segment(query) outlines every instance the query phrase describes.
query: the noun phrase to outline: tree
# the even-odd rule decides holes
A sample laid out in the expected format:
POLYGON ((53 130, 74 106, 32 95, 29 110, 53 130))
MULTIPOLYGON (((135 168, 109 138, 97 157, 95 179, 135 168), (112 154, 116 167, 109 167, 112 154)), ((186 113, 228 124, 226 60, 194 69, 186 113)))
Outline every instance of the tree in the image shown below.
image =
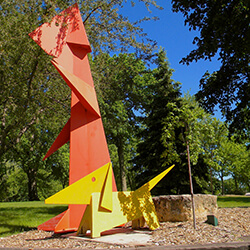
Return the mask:
POLYGON ((203 109, 199 106, 198 102, 195 100, 194 96, 190 96, 189 94, 185 94, 183 98, 181 98, 181 107, 175 107, 176 109, 178 108, 179 116, 170 116, 165 118, 164 123, 164 133, 163 138, 166 149, 166 153, 168 153, 168 148, 172 146, 169 144, 171 137, 176 139, 175 131, 177 127, 182 133, 178 135, 186 147, 187 145, 190 149, 190 160, 193 165, 197 163, 199 156, 202 152, 201 142, 201 138, 205 129, 207 125, 207 120, 210 115, 203 109))
MULTIPOLYGON (((244 181, 250 172, 246 166, 249 155, 245 144, 236 142, 234 137, 228 138, 228 130, 225 124, 206 112, 200 107, 193 97, 186 95, 184 98, 184 104, 182 107, 183 111, 183 115, 179 117, 177 124, 185 124, 185 132, 184 136, 185 140, 189 142, 191 163, 196 164, 201 158, 203 161, 204 167, 208 168, 210 173, 210 179, 211 193, 215 192, 214 183, 214 178, 219 177, 221 184, 221 193, 224 194, 224 177, 232 176, 235 181, 235 192, 239 192, 240 182, 242 186, 248 186, 247 182, 244 181), (181 117, 185 120, 179 120, 181 117)), ((194 170, 196 167, 194 164, 194 170)), ((203 174, 207 174, 204 171, 203 174)))
POLYGON ((181 138, 182 142, 187 147, 186 154, 190 154, 190 164, 192 166, 194 189, 203 192, 208 192, 208 171, 210 174, 210 188, 211 193, 214 193, 214 176, 222 169, 219 162, 223 161, 223 156, 219 153, 224 141, 227 140, 228 131, 224 123, 218 120, 201 108, 193 96, 186 94, 182 100, 182 104, 179 110, 179 116, 174 116, 166 117, 164 121, 164 126, 163 141, 166 148, 164 155, 172 153, 171 148, 171 141, 176 141, 176 138, 181 138))
MULTIPOLYGON (((235 181, 235 192, 240 192, 240 185, 246 187, 248 182, 245 182, 249 173, 247 165, 249 154, 246 145, 243 143, 238 143, 233 137, 229 138, 228 135, 228 130, 225 123, 218 120, 203 110, 198 104, 193 97, 186 95, 184 98, 184 104, 182 105, 183 115, 178 117, 178 122, 175 124, 185 124, 185 130, 184 137, 190 148, 191 163, 195 166, 192 167, 196 170, 197 161, 203 160, 203 167, 209 169, 210 175, 210 181, 211 193, 215 192, 214 183, 214 178, 216 177, 220 179, 221 183, 221 193, 224 194, 224 177, 232 176, 235 181), (179 120, 181 116, 183 120, 179 120)), ((197 181, 197 176, 194 176, 195 181, 199 182, 200 176, 197 181)), ((203 172, 203 177, 208 173, 203 172)))
POLYGON ((232 140, 231 142, 228 138, 224 138, 224 139, 221 144, 221 145, 218 150, 218 154, 220 157, 220 159, 218 163, 219 165, 219 167, 217 171, 215 171, 215 173, 219 178, 221 182, 221 194, 224 195, 225 193, 224 182, 224 178, 229 176, 229 167, 232 163, 234 155, 235 154, 234 149, 232 146, 232 140))
MULTIPOLYGON (((38 22, 39 16, 34 14, 36 10, 42 8, 31 1, 29 6, 22 1, 17 4, 9 4, 9 0, 1 3, 1 23, 0 32, 1 36, 0 69, 1 82, 0 109, 1 115, 0 138, 0 162, 12 161, 18 166, 20 162, 29 177, 29 187, 30 200, 38 199, 37 189, 35 176, 37 171, 35 169, 40 165, 44 151, 39 152, 31 149, 37 149, 42 142, 36 137, 43 132, 42 137, 52 133, 50 129, 59 132, 69 116, 70 92, 60 78, 53 69, 52 65, 48 64, 48 57, 28 36, 31 28, 38 22)), ((52 143, 54 138, 47 136, 47 146, 52 143)))
POLYGON ((5 1, 0 4, 1 12, 0 18, 1 20, 0 35, 1 33, 0 72, 1 81, 0 96, 0 110, 1 114, 0 139, 1 144, 0 155, 0 161, 3 161, 7 156, 10 160, 11 154, 5 155, 10 151, 12 151, 21 140, 22 136, 31 128, 36 125, 37 120, 42 117, 48 120, 56 111, 57 115, 53 121, 58 122, 58 126, 61 126, 69 114, 66 107, 70 100, 69 97, 70 92, 62 81, 55 72, 52 66, 48 62, 48 56, 28 37, 28 33, 39 23, 39 14, 42 15, 43 9, 38 3, 30 1, 29 4, 24 1, 19 1, 15 4, 10 4, 10 1, 5 1))
MULTIPOLYGON (((193 222, 194 228, 196 228, 195 208, 194 197, 193 179, 192 176, 191 163, 196 164, 196 167, 200 165, 197 164, 199 156, 202 152, 200 145, 200 138, 201 134, 200 132, 203 126, 202 122, 206 115, 205 111, 199 107, 198 103, 189 95, 185 95, 185 96, 182 100, 182 104, 179 110, 179 116, 174 116, 166 117, 164 122, 164 126, 163 141, 165 145, 167 153, 169 152, 169 147, 168 142, 170 138, 168 134, 176 134, 176 131, 180 131, 179 137, 180 137, 186 147, 187 162, 188 168, 190 188, 191 200, 192 200, 193 222)), ((203 180, 206 176, 202 176, 203 180)))
POLYGON ((143 90, 146 84, 145 75, 147 74, 145 64, 142 60, 136 58, 135 54, 121 54, 111 57, 107 54, 100 54, 94 58, 92 67, 95 73, 93 76, 96 83, 96 87, 106 135, 109 146, 114 145, 114 148, 118 156, 119 172, 117 176, 119 176, 118 187, 123 190, 127 190, 127 183, 126 179, 129 181, 131 189, 133 185, 131 179, 131 171, 128 175, 128 172, 131 167, 131 161, 136 153, 136 148, 137 144, 136 133, 139 128, 138 114, 141 107, 141 100, 143 97, 143 90))
POLYGON ((220 1, 208 0, 199 1, 193 0, 189 1, 177 0, 172 0, 173 7, 173 11, 178 12, 182 12, 185 18, 185 24, 189 25, 190 29, 196 30, 200 30, 200 37, 195 37, 193 43, 197 45, 197 49, 190 52, 181 62, 187 64, 201 59, 210 60, 218 53, 221 66, 219 70, 211 74, 207 72, 200 81, 201 90, 197 94, 198 99, 209 112, 213 112, 215 107, 219 104, 222 113, 230 123, 230 127, 232 131, 235 127, 241 135, 246 137, 246 132, 249 128, 249 96, 250 48, 250 30, 249 1, 245 0, 218 0, 220 1))
POLYGON ((171 189, 175 188, 177 189, 181 187, 177 185, 181 182, 181 177, 178 183, 173 184, 173 179, 175 180, 181 176, 180 169, 181 162, 179 158, 183 150, 176 146, 179 141, 175 142, 173 138, 169 151, 171 151, 169 155, 162 155, 166 150, 162 140, 162 136, 164 127, 163 122, 166 117, 179 116, 178 109, 181 105, 180 92, 180 84, 171 80, 172 72, 167 61, 165 52, 162 49, 157 55, 155 62, 156 68, 152 70, 153 80, 148 85, 145 94, 145 98, 143 106, 144 116, 142 120, 143 131, 139 134, 141 141, 138 146, 137 152, 138 154, 135 159, 136 183, 138 187, 155 176, 160 172, 163 171, 166 165, 170 165, 178 162, 178 167, 174 168, 169 174, 168 182, 161 182, 154 188, 153 192, 159 194, 164 194, 169 193, 171 189))
POLYGON ((213 195, 214 193, 214 181, 213 181, 215 173, 217 173, 220 169, 220 167, 219 162, 222 160, 219 154, 219 150, 222 144, 227 138, 228 134, 228 130, 223 122, 222 122, 214 117, 210 116, 208 116, 206 121, 207 125, 208 126, 204 128, 206 129, 200 132, 204 135, 201 138, 201 146, 203 150, 205 161, 205 162, 209 168, 210 182, 210 191, 213 195))
POLYGON ((230 138, 226 138, 222 143, 218 153, 220 155, 221 161, 219 162, 220 168, 218 172, 218 176, 220 177, 221 181, 221 189, 222 189, 221 193, 224 194, 225 190, 224 185, 224 177, 232 177, 233 181, 235 182, 231 184, 235 187, 230 189, 234 191, 232 192, 238 194, 242 194, 249 189, 250 185, 249 179, 250 175, 250 171, 248 166, 249 162, 249 153, 244 143, 239 143, 232 137, 230 138))
POLYGON ((13 158, 15 161, 17 166, 25 173, 27 181, 28 200, 39 200, 39 194, 46 193, 45 198, 50 194, 54 194, 50 190, 59 191, 55 184, 51 188, 51 183, 55 178, 61 181, 60 187, 65 186, 68 181, 68 172, 69 154, 65 152, 68 148, 67 146, 62 148, 55 154, 49 159, 42 161, 43 156, 45 155, 48 149, 48 145, 52 143, 56 135, 56 132, 58 132, 57 124, 53 122, 54 117, 53 116, 50 118, 41 117, 40 119, 37 119, 35 125, 30 128, 21 138, 20 141, 13 150, 13 158), (46 190, 45 192, 42 190, 46 190))

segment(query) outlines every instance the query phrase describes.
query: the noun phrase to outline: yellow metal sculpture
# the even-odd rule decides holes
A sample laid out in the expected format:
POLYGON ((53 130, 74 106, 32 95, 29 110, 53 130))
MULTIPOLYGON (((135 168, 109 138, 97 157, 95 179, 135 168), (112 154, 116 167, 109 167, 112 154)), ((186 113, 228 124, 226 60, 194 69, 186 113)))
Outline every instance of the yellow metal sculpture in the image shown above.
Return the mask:
POLYGON ((153 230, 159 227, 159 223, 150 191, 174 166, 170 167, 135 191, 125 192, 112 192, 112 164, 109 163, 96 170, 52 196, 46 199, 45 203, 50 204, 87 204, 87 207, 80 223, 77 234, 86 234, 87 230, 91 230, 91 238, 100 237, 101 232, 108 230, 125 223, 132 220, 132 227, 135 228, 143 226, 145 222, 146 222, 150 229, 153 230))

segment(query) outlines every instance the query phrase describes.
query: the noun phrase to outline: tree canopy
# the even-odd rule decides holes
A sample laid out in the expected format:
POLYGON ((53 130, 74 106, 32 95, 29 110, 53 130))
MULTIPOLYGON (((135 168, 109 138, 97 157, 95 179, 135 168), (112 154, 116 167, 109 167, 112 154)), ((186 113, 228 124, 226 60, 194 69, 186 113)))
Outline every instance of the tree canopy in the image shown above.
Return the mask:
POLYGON ((182 12, 185 18, 185 23, 191 29, 200 31, 200 36, 194 38, 193 43, 197 45, 197 49, 193 50, 187 56, 183 58, 181 62, 187 64, 201 59, 210 60, 217 55, 221 63, 221 67, 215 72, 211 74, 206 72, 200 82, 201 89, 197 94, 198 99, 206 110, 213 112, 217 104, 229 123, 230 122, 231 128, 237 128, 244 135, 249 128, 249 120, 250 116, 249 105, 249 96, 250 92, 249 83, 250 61, 250 14, 250 4, 248 0, 220 0, 216 1, 212 0, 193 0, 189 1, 181 0, 172 0, 173 7, 173 11, 178 12, 182 12))

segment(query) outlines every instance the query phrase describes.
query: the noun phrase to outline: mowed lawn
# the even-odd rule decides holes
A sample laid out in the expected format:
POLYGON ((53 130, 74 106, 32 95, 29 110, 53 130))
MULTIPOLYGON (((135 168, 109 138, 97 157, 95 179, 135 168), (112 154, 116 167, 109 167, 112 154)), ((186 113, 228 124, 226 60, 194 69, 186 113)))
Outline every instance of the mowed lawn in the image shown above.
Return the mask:
MULTIPOLYGON (((37 226, 59 214, 67 209, 67 206, 57 205, 48 205, 41 201, 35 201, 33 202, 4 202, 0 203, 0 237, 16 234, 25 231, 35 229, 37 228, 37 226)), ((218 207, 250 207, 250 196, 218 196, 218 207)))
POLYGON ((229 195, 231 196, 219 196, 217 197, 217 201, 218 207, 250 207, 250 196, 233 196, 229 195))
POLYGON ((59 214, 67 209, 67 206, 57 205, 50 205, 44 204, 44 201, 35 201, 33 202, 4 202, 0 203, 0 237, 6 236, 19 233, 25 231, 35 229, 39 225, 53 217, 59 214))

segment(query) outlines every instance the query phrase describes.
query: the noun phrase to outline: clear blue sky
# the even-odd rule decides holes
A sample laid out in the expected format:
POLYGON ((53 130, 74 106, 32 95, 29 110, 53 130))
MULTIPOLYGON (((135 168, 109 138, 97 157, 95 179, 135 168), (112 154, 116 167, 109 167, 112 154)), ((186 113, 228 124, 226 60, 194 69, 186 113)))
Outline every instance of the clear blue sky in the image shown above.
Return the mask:
POLYGON ((158 4, 162 6, 165 10, 158 10, 152 7, 151 9, 152 13, 148 13, 146 8, 143 3, 138 3, 136 0, 136 6, 132 8, 127 4, 121 11, 122 14, 129 17, 129 20, 134 21, 146 16, 157 16, 161 19, 157 21, 149 21, 145 22, 141 25, 150 38, 157 41, 159 48, 160 46, 166 50, 170 65, 171 68, 175 70, 172 78, 176 81, 182 82, 182 92, 185 93, 189 90, 191 95, 195 94, 199 89, 199 81, 203 75, 207 70, 211 73, 219 68, 220 62, 215 59, 211 62, 202 60, 197 62, 192 62, 189 66, 185 65, 179 64, 180 60, 188 54, 192 50, 196 48, 196 46, 192 44, 193 38, 199 34, 197 31, 189 31, 189 27, 184 25, 184 18, 182 13, 173 13, 171 9, 171 0, 158 0, 158 4))

